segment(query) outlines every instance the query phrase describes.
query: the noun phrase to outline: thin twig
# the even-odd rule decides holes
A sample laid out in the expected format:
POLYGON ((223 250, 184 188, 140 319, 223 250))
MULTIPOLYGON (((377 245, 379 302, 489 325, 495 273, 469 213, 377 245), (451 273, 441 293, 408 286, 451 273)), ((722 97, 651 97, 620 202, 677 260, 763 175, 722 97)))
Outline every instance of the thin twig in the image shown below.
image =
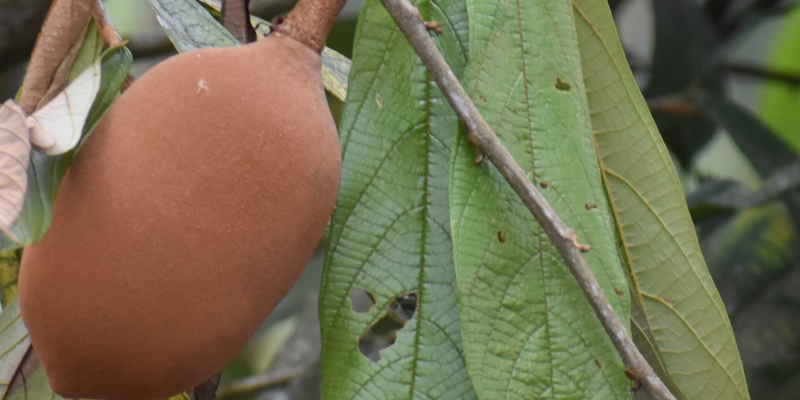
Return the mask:
POLYGON ((478 150, 489 158, 519 196, 543 228, 575 277, 619 353, 629 373, 643 384, 657 400, 675 400, 675 398, 649 365, 630 338, 624 326, 601 289, 599 284, 581 253, 581 247, 573 230, 567 227, 511 155, 485 121, 433 43, 417 8, 406 0, 380 0, 428 69, 466 129, 468 139, 478 150))

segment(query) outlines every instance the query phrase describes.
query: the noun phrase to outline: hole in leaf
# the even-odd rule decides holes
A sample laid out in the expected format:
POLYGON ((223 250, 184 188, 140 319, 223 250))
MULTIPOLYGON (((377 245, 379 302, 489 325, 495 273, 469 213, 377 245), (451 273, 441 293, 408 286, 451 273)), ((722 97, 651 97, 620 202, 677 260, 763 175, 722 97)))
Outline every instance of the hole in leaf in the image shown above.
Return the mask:
POLYGON ((585 208, 586 210, 590 210, 597 209, 599 206, 597 204, 593 203, 585 203, 585 208))
POLYGON ((571 89, 571 85, 567 82, 563 80, 559 77, 558 76, 556 82, 555 86, 558 90, 563 91, 570 91, 571 89))
POLYGON ((351 306, 353 310, 358 313, 365 313, 369 312, 376 303, 374 296, 369 292, 363 289, 352 289, 349 295, 351 302, 351 306))
POLYGON ((542 180, 542 181, 539 182, 539 186, 543 189, 547 189, 549 186, 548 182, 542 180))
POLYGON ((502 243, 506 243, 507 239, 507 238, 502 230, 499 230, 497 233, 497 237, 499 242, 502 243))
POLYGON ((382 358, 379 352, 391 346, 396 342, 397 336, 397 332, 404 328, 405 324, 412 319, 417 307, 418 297, 416 293, 406 293, 398 296, 390 302, 383 317, 367 329, 367 330, 360 338, 358 342, 358 346, 361 353, 373 362, 378 362, 382 358))

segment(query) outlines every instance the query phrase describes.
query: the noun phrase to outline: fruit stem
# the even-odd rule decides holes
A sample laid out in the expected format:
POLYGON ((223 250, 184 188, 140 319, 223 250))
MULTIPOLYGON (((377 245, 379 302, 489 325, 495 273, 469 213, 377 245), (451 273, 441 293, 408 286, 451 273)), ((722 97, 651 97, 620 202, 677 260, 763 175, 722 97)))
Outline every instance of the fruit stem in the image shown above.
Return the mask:
POLYGON ((277 32, 290 37, 306 45, 320 54, 325 45, 325 41, 330 30, 336 18, 346 2, 346 0, 300 0, 286 19, 275 28, 277 32))

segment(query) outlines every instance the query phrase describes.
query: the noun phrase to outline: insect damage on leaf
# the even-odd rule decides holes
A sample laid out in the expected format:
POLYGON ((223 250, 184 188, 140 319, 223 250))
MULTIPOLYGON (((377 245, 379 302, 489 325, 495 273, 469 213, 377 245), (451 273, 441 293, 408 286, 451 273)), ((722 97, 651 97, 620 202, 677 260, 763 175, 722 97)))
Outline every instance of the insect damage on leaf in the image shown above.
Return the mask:
POLYGON ((561 91, 570 91, 571 89, 571 85, 567 82, 563 80, 559 77, 557 77, 555 85, 556 88, 561 91))
POLYGON ((358 340, 358 346, 361 353, 373 362, 377 362, 381 360, 380 350, 381 351, 391 346, 396 342, 397 336, 397 332, 403 329, 406 323, 412 319, 417 309, 418 297, 417 293, 408 293, 397 296, 390 302, 384 315, 365 332, 358 340))
POLYGON ((352 289, 349 296, 351 301, 351 306, 353 310, 358 313, 365 313, 369 312, 376 303, 374 295, 368 291, 363 289, 352 289))

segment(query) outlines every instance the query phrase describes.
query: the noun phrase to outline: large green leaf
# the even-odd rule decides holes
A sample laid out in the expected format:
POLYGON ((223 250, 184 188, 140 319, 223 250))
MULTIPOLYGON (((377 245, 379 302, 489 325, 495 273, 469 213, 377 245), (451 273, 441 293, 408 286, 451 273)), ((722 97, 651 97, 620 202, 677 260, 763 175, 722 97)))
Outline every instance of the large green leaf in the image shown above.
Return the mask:
MULTIPOLYGON (((629 265, 631 285, 644 317, 637 325, 652 342, 671 380, 680 388, 679 396, 688 399, 747 399, 748 394, 742 365, 725 308, 712 281, 702 256, 679 182, 669 156, 631 73, 620 44, 610 11, 605 3, 591 0, 575 0, 575 16, 593 131, 607 191, 621 239, 623 255, 629 265)), ((659 363, 658 359, 649 358, 650 363, 659 363)))
MULTIPOLYGON (((50 224, 52 216, 52 207, 60 182, 78 149, 56 156, 49 156, 34 149, 31 153, 27 174, 28 181, 24 208, 17 221, 11 230, 23 245, 33 243, 43 236, 50 224)), ((82 141, 88 137, 107 109, 116 98, 132 66, 132 56, 126 47, 117 47, 102 51, 103 43, 95 26, 92 22, 85 37, 83 45, 73 65, 73 72, 78 69, 82 71, 89 65, 98 60, 102 61, 101 74, 101 86, 85 124, 82 141)), ((0 251, 6 251, 20 247, 2 233, 0 240, 0 251)))
MULTIPOLYGON (((340 196, 333 216, 320 301, 320 315, 323 346, 323 398, 398 399, 469 399, 475 397, 467 373, 462 354, 449 219, 447 184, 451 145, 458 125, 456 117, 417 56, 378 0, 367 0, 361 12, 356 34, 349 90, 342 118, 343 172, 340 196), (371 304, 362 308, 356 301, 358 293, 371 304)), ((466 62, 466 12, 463 1, 453 0, 418 1, 423 18, 437 20, 445 33, 433 38, 459 77, 466 62)))
MULTIPOLYGON (((451 215, 465 355, 475 390, 482 399, 622 399, 629 396, 629 386, 620 358, 577 283, 542 228, 494 167, 475 161, 475 151, 462 134, 454 151, 451 175, 451 215)), ((465 76, 466 89, 489 124, 569 227, 575 228, 580 241, 593 247, 585 256, 617 313, 627 323, 630 298, 625 293, 626 283, 618 256, 600 173, 594 151, 570 0, 524 1, 469 0, 470 59, 465 76)))

